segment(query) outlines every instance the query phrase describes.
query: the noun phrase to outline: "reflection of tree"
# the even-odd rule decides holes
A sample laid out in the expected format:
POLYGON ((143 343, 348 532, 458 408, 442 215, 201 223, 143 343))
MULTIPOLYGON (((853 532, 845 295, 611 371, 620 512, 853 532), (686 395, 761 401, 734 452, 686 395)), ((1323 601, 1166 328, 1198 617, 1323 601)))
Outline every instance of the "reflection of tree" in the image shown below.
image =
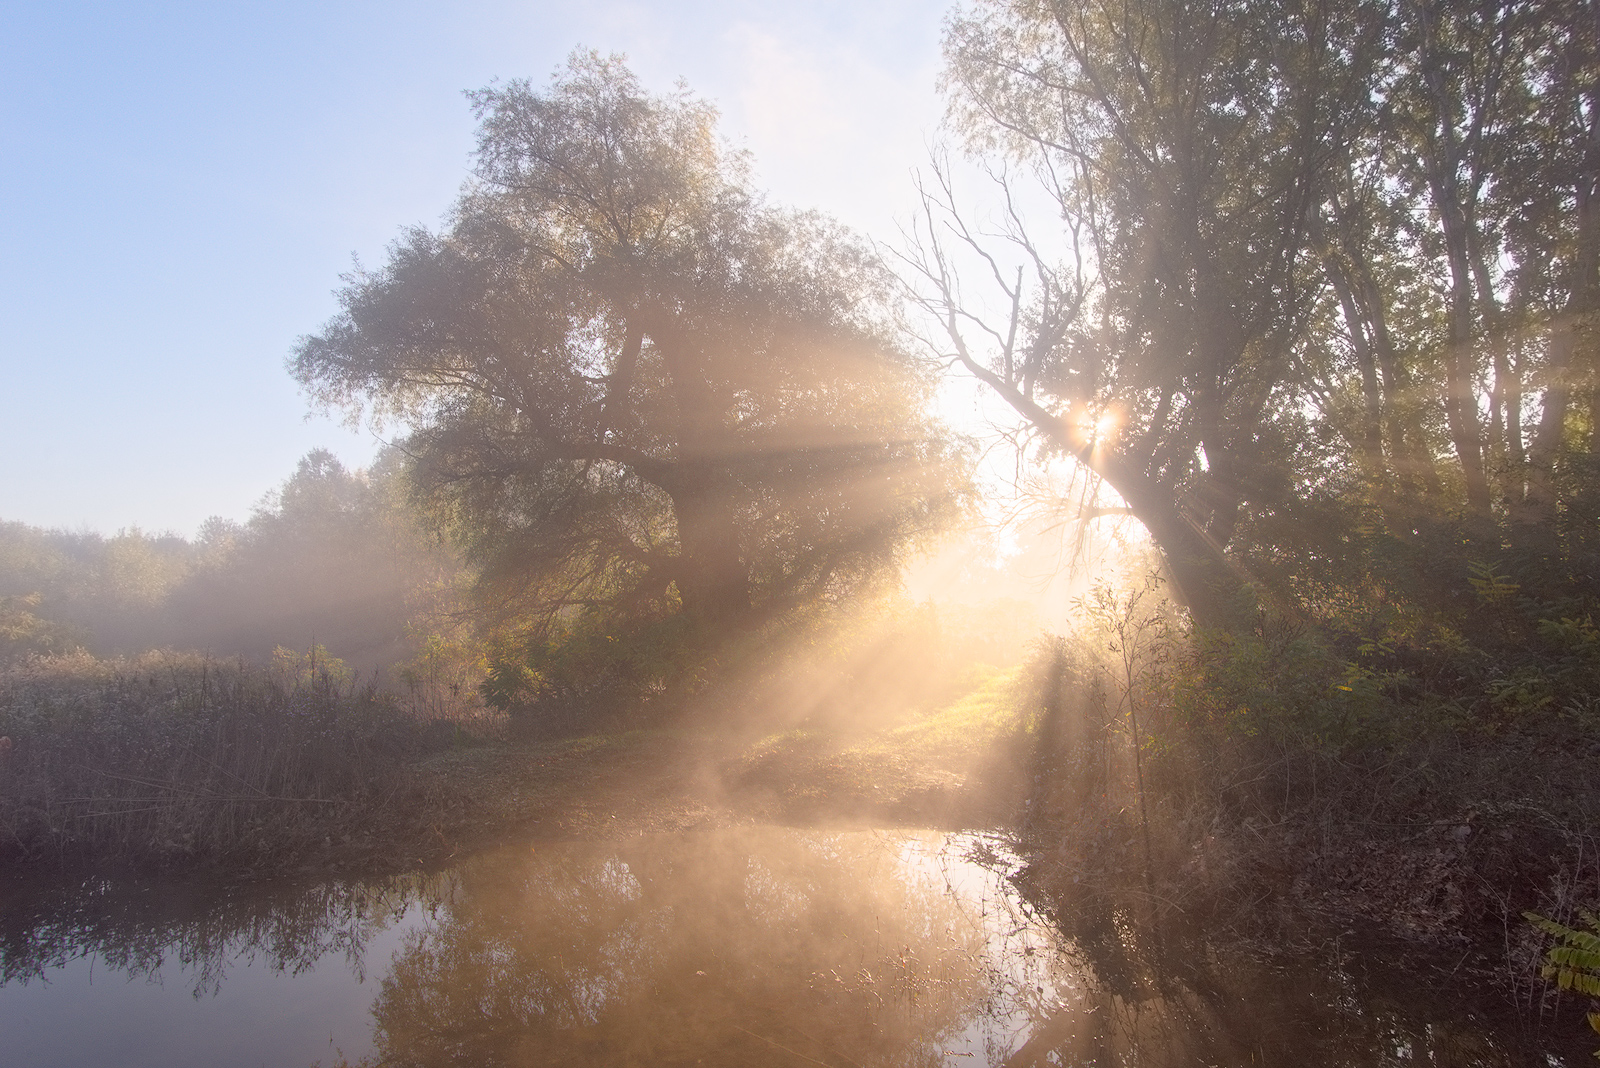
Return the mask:
POLYGON ((368 942, 416 901, 437 901, 448 893, 448 881, 437 877, 409 876, 372 884, 325 883, 289 889, 254 890, 194 883, 129 882, 116 884, 96 879, 68 893, 16 895, 0 909, 0 984, 25 983, 71 961, 92 956, 112 970, 153 980, 170 961, 176 964, 197 997, 217 991, 235 961, 261 959, 273 970, 297 975, 311 969, 325 955, 338 951, 357 975, 365 974, 364 949, 368 942))
POLYGON ((435 923, 417 932, 398 956, 375 1008, 380 1059, 394 1065, 766 1063, 939 1064, 941 1043, 981 998, 981 940, 942 889, 905 878, 894 849, 866 834, 821 835, 763 829, 574 849, 551 857, 504 852, 464 867, 460 895, 435 923))
MULTIPOLYGON (((1007 1066, 1118 1065, 1134 1068, 1176 1068, 1180 1066, 1306 1064, 1353 1068, 1413 1062, 1475 1068, 1546 1063, 1535 1051, 1506 1048, 1457 1004, 1441 1001, 1392 970, 1355 978, 1326 946, 1298 961, 1264 959, 1197 929, 1176 930, 1153 919, 1105 899, 1087 895, 1057 920, 1070 940, 1029 974, 997 978, 995 999, 1026 1017, 1025 1040, 993 1061, 1007 1066), (1072 997, 1046 1000, 1029 996, 1053 973, 1055 989, 1072 988, 1072 997)), ((1006 948, 991 946, 991 956, 1006 957, 1006 948)))
POLYGON ((1292 964, 1254 959, 1198 932, 1164 928, 1145 910, 1088 890, 1047 919, 1011 883, 1011 861, 978 839, 964 861, 958 839, 744 827, 696 835, 501 850, 441 875, 267 890, 186 884, 88 884, 75 893, 0 898, 0 983, 23 982, 86 955, 129 975, 155 977, 172 965, 198 996, 217 990, 241 957, 296 975, 336 952, 361 976, 371 937, 400 920, 411 929, 373 1005, 380 1063, 398 1066, 588 1064, 1054 1065, 1174 1068, 1196 1064, 1374 1066, 1411 1061, 1462 1066, 1545 1064, 1543 1058, 1505 1044, 1470 1019, 1458 1000, 1443 1003, 1383 970, 1355 976, 1336 953, 1315 952, 1292 964))

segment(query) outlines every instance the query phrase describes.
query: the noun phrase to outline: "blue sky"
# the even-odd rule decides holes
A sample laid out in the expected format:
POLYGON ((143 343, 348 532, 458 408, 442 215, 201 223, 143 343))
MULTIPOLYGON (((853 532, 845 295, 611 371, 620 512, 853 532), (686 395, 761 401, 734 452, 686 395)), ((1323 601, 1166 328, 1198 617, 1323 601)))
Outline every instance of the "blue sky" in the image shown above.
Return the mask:
POLYGON ((401 226, 439 219, 469 171, 473 124, 461 91, 520 76, 542 84, 576 45, 626 53, 646 85, 665 90, 679 77, 722 109, 724 134, 754 152, 760 182, 780 201, 822 209, 882 237, 911 209, 909 171, 921 162, 942 108, 935 89, 941 21, 951 0, 816 0, 804 4, 702 3, 322 3, 22 3, 0 24, 0 520, 111 532, 128 526, 190 535, 209 514, 242 519, 310 447, 327 446, 354 466, 373 454, 372 435, 308 413, 283 364, 295 337, 317 329, 336 307, 332 294, 353 253, 374 264, 401 226))

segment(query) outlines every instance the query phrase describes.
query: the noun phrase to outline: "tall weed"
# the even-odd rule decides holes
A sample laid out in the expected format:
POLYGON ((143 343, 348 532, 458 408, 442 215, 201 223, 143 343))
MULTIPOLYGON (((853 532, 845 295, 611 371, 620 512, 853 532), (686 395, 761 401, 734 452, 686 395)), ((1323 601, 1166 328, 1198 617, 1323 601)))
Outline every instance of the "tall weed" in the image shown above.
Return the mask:
POLYGON ((198 654, 155 653, 132 658, 98 659, 86 654, 26 660, 0 674, 0 735, 11 739, 10 753, 0 768, 0 850, 23 855, 91 856, 100 860, 267 859, 278 852, 304 849, 403 792, 409 762, 428 748, 435 733, 371 685, 359 686, 340 677, 338 663, 323 655, 313 668, 290 656, 274 670, 214 661, 198 654))

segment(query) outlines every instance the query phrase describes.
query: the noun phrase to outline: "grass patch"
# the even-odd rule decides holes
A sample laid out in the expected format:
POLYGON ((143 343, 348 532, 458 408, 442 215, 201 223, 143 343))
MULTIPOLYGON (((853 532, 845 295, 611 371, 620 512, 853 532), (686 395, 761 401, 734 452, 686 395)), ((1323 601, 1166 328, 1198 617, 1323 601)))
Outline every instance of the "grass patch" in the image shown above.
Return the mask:
POLYGON ((910 722, 890 729, 878 744, 913 752, 940 753, 987 748, 1029 726, 1022 698, 1026 670, 1020 666, 1005 669, 982 665, 973 669, 965 692, 950 702, 919 715, 910 722))

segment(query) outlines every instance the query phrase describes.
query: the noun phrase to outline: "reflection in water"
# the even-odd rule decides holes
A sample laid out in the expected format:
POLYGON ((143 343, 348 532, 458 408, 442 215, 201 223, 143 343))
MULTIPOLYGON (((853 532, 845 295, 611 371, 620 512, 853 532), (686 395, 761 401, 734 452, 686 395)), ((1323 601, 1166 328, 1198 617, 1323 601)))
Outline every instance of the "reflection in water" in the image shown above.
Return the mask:
POLYGON ((14 893, 0 899, 0 987, 40 980, 74 960, 96 957, 103 966, 131 977, 160 980, 163 966, 174 963, 194 998, 216 993, 233 967, 260 960, 274 972, 301 975, 333 955, 341 956, 358 982, 366 976, 366 948, 374 935, 398 920, 413 903, 447 900, 452 878, 448 875, 410 875, 378 883, 325 882, 288 891, 264 892, 258 888, 94 880, 68 892, 14 893))
POLYGON ((624 844, 568 849, 554 856, 502 851, 463 869, 459 898, 435 920, 412 931, 375 1004, 378 1048, 387 1062, 403 1065, 579 1063, 656 1064, 748 1064, 793 1057, 825 1063, 939 1064, 943 1048, 959 1035, 966 1010, 984 997, 984 934, 944 887, 930 880, 906 878, 906 856, 926 848, 924 840, 860 833, 831 835, 764 829, 642 840, 624 844))
MULTIPOLYGON (((1562 1063, 1512 1048, 1440 1007, 1375 993, 1328 959, 1287 973, 1252 961, 1221 960, 1202 942, 1166 947, 1143 940, 1139 923, 1116 909, 1074 916, 1067 934, 1034 915, 1010 882, 1013 862, 997 840, 973 835, 737 828, 615 842, 508 847, 476 857, 445 873, 356 885, 331 884, 269 897, 199 893, 185 904, 169 888, 94 888, 73 897, 7 901, 0 929, 0 1026, 16 1027, 5 1015, 8 995, 88 954, 129 975, 181 974, 184 1000, 213 996, 247 959, 287 976, 381 980, 367 1021, 348 1019, 341 1027, 371 1029, 373 1060, 391 1065, 672 1065, 819 1064, 827 1066, 1018 1065, 1508 1065, 1562 1063), (385 929, 383 959, 368 952, 385 929)), ((178 1060, 152 1049, 144 1059, 168 1065, 178 1060)))

